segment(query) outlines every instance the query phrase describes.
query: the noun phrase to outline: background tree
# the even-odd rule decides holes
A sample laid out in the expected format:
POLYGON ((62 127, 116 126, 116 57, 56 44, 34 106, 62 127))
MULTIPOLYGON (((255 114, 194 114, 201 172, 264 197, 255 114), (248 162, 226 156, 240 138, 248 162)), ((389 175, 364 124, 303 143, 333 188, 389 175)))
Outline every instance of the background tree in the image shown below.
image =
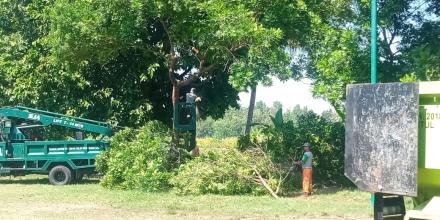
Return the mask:
MULTIPOLYGON (((213 137, 214 138, 221 139, 231 137, 237 137, 242 136, 247 123, 246 118, 248 110, 245 106, 241 108, 231 108, 226 111, 224 117, 219 119, 214 120, 213 118, 209 117, 199 122, 197 128, 197 133, 198 137, 205 138, 213 137)), ((274 115, 283 106, 278 102, 274 102, 270 107, 265 105, 262 101, 256 103, 254 113, 253 124, 259 125, 263 124, 268 125, 272 123, 271 119, 271 115, 274 115)), ((306 108, 302 108, 298 105, 291 109, 288 109, 283 112, 283 116, 285 120, 293 121, 295 124, 297 121, 299 116, 310 111, 306 108)), ((325 118, 332 116, 338 118, 333 111, 327 111, 325 118)))
MULTIPOLYGON (((370 56, 369 46, 370 12, 369 2, 359 1, 341 3, 345 6, 351 5, 345 12, 337 13, 335 17, 319 16, 312 20, 312 33, 307 41, 307 46, 301 48, 300 56, 296 61, 304 71, 306 77, 312 79, 313 91, 314 95, 328 100, 333 106, 340 117, 344 119, 345 88, 348 83, 364 83, 369 82, 370 56)), ((429 40, 430 36, 437 36, 435 26, 439 25, 434 22, 438 17, 435 10, 438 1, 430 1, 392 0, 394 1, 378 1, 379 22, 378 55, 378 82, 395 82, 405 78, 409 80, 434 80, 438 78, 436 53, 432 51, 436 48, 434 41, 429 40)), ((332 7, 338 4, 331 4, 324 11, 326 15, 333 10, 339 11, 332 7)))
POLYGON ((254 111, 256 99, 256 94, 257 90, 256 86, 252 86, 251 89, 250 99, 249 104, 247 117, 245 129, 244 135, 249 135, 251 130, 251 127, 253 120, 254 111))

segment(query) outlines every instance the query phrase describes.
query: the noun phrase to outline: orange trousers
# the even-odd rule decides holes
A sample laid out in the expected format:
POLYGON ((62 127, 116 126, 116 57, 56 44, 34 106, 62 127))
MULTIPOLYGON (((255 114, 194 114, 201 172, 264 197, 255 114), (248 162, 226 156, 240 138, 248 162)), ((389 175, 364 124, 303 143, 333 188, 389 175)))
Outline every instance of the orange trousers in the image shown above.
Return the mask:
POLYGON ((310 195, 312 192, 312 168, 304 168, 303 171, 303 184, 302 182, 303 188, 303 192, 310 195))

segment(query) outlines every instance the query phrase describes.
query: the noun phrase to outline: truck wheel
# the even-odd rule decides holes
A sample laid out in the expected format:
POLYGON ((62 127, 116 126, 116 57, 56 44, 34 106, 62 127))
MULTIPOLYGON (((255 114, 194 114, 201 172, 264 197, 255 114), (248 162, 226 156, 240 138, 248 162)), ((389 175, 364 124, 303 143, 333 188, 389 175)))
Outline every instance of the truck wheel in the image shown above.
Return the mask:
POLYGON ((52 168, 49 173, 49 182, 53 185, 65 185, 70 183, 72 178, 71 172, 70 169, 62 165, 60 165, 52 168))

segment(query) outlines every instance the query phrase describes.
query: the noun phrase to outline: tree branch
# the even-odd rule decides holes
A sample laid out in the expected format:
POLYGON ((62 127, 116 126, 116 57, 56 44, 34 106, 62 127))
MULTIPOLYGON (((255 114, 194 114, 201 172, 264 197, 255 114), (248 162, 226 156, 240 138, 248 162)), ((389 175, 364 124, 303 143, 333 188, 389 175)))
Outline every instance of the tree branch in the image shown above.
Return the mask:
POLYGON ((235 51, 240 49, 243 48, 247 47, 247 45, 245 44, 235 44, 237 45, 233 45, 230 49, 230 51, 236 52, 235 51))
POLYGON ((384 27, 382 27, 381 30, 383 37, 384 40, 386 44, 386 48, 385 50, 391 62, 393 62, 394 58, 394 55, 391 48, 392 42, 394 39, 395 36, 390 30, 391 38, 388 42, 387 29, 384 27))
POLYGON ((200 74, 202 74, 212 71, 216 66, 216 64, 214 63, 206 67, 202 67, 200 71, 200 74))
POLYGON ((175 70, 177 61, 177 57, 174 55, 169 55, 171 56, 170 61, 168 72, 169 78, 172 84, 176 86, 178 83, 177 79, 176 81, 175 70))
POLYGON ((197 73, 190 76, 190 77, 184 80, 178 82, 177 85, 179 87, 187 86, 189 85, 199 78, 198 74, 197 73))
POLYGON ((163 27, 165 32, 167 35, 170 48, 170 57, 170 61, 169 65, 168 74, 170 80, 173 85, 176 86, 178 83, 175 76, 175 70, 177 62, 177 57, 175 53, 174 47, 171 36, 168 29, 167 24, 166 26, 165 21, 162 20, 160 21, 163 27))
POLYGON ((205 60, 206 57, 205 57, 200 54, 200 50, 193 46, 191 49, 191 50, 196 57, 199 61, 199 62, 203 62, 201 61, 205 60))
POLYGON ((277 199, 279 198, 278 196, 271 188, 264 179, 261 175, 256 168, 254 168, 254 172, 255 172, 258 178, 259 182, 261 182, 261 183, 270 193, 273 197, 277 199))
MULTIPOLYGON (((201 75, 210 71, 216 66, 216 64, 212 64, 207 67, 200 67, 198 71, 188 77, 187 79, 179 81, 176 84, 176 86, 180 87, 183 86, 187 86, 194 82, 195 80, 199 79, 201 75)), ((202 59, 201 63, 203 66, 204 61, 202 59)))

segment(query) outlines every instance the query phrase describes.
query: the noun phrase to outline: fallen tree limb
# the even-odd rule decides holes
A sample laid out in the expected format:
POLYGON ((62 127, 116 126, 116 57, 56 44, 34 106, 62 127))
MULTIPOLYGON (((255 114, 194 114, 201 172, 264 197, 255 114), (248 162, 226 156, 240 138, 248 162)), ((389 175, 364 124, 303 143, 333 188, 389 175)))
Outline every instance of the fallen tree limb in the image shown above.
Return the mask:
POLYGON ((254 167, 254 172, 256 173, 258 178, 261 183, 266 189, 267 190, 268 190, 273 197, 277 199, 279 198, 277 194, 273 191, 264 179, 258 171, 254 167))

